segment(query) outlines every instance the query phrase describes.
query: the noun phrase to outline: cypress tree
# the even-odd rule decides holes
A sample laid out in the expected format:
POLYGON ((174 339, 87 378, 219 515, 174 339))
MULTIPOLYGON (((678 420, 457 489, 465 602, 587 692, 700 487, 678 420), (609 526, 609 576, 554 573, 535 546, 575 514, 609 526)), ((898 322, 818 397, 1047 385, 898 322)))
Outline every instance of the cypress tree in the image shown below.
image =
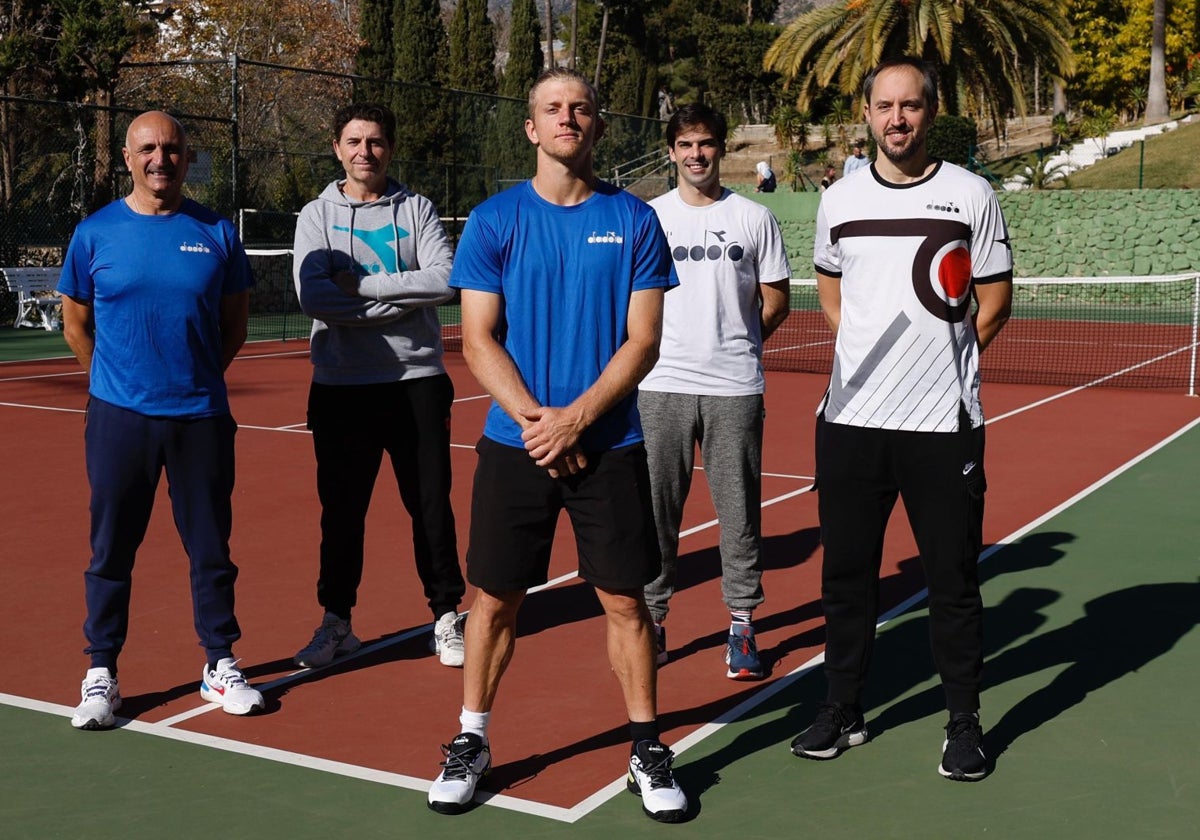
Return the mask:
POLYGON ((441 167, 421 166, 423 162, 441 161, 449 140, 451 119, 444 93, 436 89, 445 81, 448 56, 446 32, 441 20, 439 0, 393 0, 393 76, 397 81, 393 103, 398 125, 396 156, 402 178, 417 191, 425 194, 441 206, 446 205, 441 167))
POLYGON ((459 0, 451 22, 449 48, 449 85, 457 89, 487 93, 495 93, 497 89, 495 58, 496 51, 494 25, 487 13, 487 0, 459 0))
MULTIPOLYGON (((454 157, 458 163, 454 215, 462 215, 489 194, 489 186, 494 182, 494 171, 488 167, 486 150, 489 146, 488 138, 495 121, 494 101, 491 97, 464 93, 455 95, 457 105, 454 138, 454 157)), ((450 27, 449 61, 450 65, 449 82, 451 87, 480 94, 495 94, 497 86, 495 67, 495 40, 493 24, 487 13, 487 0, 459 0, 450 27)))
MULTIPOLYGON (((393 0, 362 0, 361 12, 360 33, 363 43, 356 58, 355 73, 373 80, 387 80, 393 78, 394 49, 392 40, 393 22, 393 0)), ((385 85, 379 83, 361 82, 356 84, 356 97, 360 100, 377 100, 384 97, 385 85)))
POLYGON ((393 11, 393 64, 394 78, 403 82, 436 85, 442 84, 446 80, 447 55, 447 36, 441 20, 439 0, 395 0, 393 11))
POLYGON ((500 91, 502 95, 524 99, 533 82, 541 72, 545 64, 545 57, 541 44, 541 28, 535 0, 513 0, 508 54, 508 58, 501 81, 500 91))
POLYGON ((507 62, 500 80, 500 94, 520 101, 502 101, 497 109, 494 159, 500 184, 532 175, 535 161, 534 150, 524 137, 523 124, 528 112, 525 103, 530 87, 544 68, 545 57, 541 44, 541 24, 535 0, 513 0, 507 62))

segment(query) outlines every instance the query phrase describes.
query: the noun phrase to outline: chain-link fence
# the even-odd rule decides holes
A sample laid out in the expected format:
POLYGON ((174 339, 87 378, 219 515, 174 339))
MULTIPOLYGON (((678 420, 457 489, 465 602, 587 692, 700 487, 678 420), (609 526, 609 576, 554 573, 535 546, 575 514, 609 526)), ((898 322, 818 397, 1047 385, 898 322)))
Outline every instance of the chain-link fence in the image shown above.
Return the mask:
MULTIPOLYGON (((31 257, 31 249, 63 247, 78 219, 129 189, 129 174, 120 155, 125 131, 133 115, 152 108, 167 110, 185 123, 194 157, 189 171, 188 195, 237 221, 249 246, 291 243, 295 213, 330 181, 343 175, 331 151, 331 122, 336 108, 350 101, 368 99, 392 106, 398 122, 392 174, 435 202, 444 218, 463 218, 480 200, 532 174, 535 154, 523 131, 526 102, 511 98, 233 59, 229 60, 127 65, 110 107, 0 96, 4 134, 0 157, 5 177, 0 181, 5 223, 0 231, 0 264, 31 257)), ((596 167, 601 176, 646 197, 667 191, 669 173, 659 120, 605 113, 609 129, 596 148, 596 167)))
MULTIPOLYGON (((192 156, 185 190, 188 196, 234 220, 249 248, 291 247, 297 212, 343 171, 331 151, 333 114, 340 105, 370 99, 389 105, 397 114, 397 140, 391 174, 434 201, 454 237, 472 207, 486 197, 532 175, 535 154, 523 131, 527 105, 523 100, 234 59, 125 65, 111 107, 0 96, 0 265, 59 265, 75 224, 88 213, 129 191, 131 181, 121 153, 125 132, 134 115, 149 109, 163 109, 178 117, 187 129, 192 156)), ((607 113, 608 131, 596 148, 596 169, 602 177, 647 198, 668 190, 670 173, 659 120, 607 113)))

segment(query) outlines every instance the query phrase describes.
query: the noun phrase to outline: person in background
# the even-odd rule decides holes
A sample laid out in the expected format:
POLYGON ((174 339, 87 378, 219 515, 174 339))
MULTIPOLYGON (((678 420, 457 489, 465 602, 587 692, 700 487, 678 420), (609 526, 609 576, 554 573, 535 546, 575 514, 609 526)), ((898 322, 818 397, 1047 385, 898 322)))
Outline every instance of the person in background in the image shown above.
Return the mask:
POLYGON ((494 399, 478 446, 467 567, 469 581, 479 589, 468 618, 460 731, 443 749, 445 760, 427 795, 430 809, 452 815, 470 808, 478 780, 491 766, 490 717, 501 680, 515 650, 517 616, 528 589, 547 582, 553 536, 560 511, 567 510, 575 533, 580 577, 592 585, 605 614, 608 657, 623 694, 630 736, 627 788, 641 797, 643 811, 658 822, 679 822, 687 815, 687 799, 672 774, 673 753, 659 739, 654 640, 642 588, 658 575, 660 566, 644 447, 636 409, 636 386, 658 357, 664 289, 677 284, 665 238, 652 210, 637 198, 596 178, 593 146, 604 130, 594 87, 578 72, 557 67, 542 73, 530 90, 526 136, 536 149, 535 177, 492 197, 472 210, 457 250, 450 285, 462 289, 462 336, 467 367, 494 399))
POLYGON ((847 177, 857 170, 866 167, 870 164, 870 160, 864 153, 865 141, 861 138, 855 140, 852 145, 853 152, 845 161, 843 167, 843 179, 847 177))
POLYGON ((668 237, 681 285, 665 297, 663 333, 658 362, 640 385, 638 401, 650 472, 663 573, 644 590, 655 626, 660 666, 667 661, 665 621, 675 584, 682 513, 691 485, 697 443, 701 447, 705 474, 719 520, 722 594, 731 619, 725 652, 727 678, 750 681, 764 676, 752 626, 752 611, 763 602, 761 547, 761 471, 765 381, 761 361, 763 342, 788 317, 790 268, 779 223, 768 209, 721 186, 720 165, 726 150, 727 123, 723 115, 704 105, 684 105, 673 115, 666 128, 667 151, 677 170, 679 188, 651 202, 668 237))
POLYGON ((824 667, 828 694, 812 725, 792 741, 792 752, 803 758, 831 759, 868 738, 862 707, 878 616, 879 580, 886 525, 897 498, 902 497, 928 585, 930 638, 949 713, 938 771, 944 778, 981 780, 987 771, 979 713, 983 652, 982 604, 977 567, 981 549, 985 489, 984 419, 980 396, 979 356, 1004 326, 1011 312, 1013 263, 1007 228, 995 193, 986 180, 928 154, 925 140, 937 110, 937 78, 931 66, 913 57, 883 61, 864 82, 864 115, 880 151, 871 176, 842 179, 822 195, 817 217, 814 254, 820 305, 836 339, 830 385, 819 405, 816 429, 816 485, 823 552, 822 599, 827 635, 824 667))
POLYGON ((823 176, 820 182, 820 191, 823 192, 831 186, 836 181, 836 169, 831 165, 826 165, 823 176))
POLYGON ((776 190, 777 183, 775 174, 767 161, 761 161, 756 164, 756 185, 755 192, 766 193, 770 193, 776 190))
POLYGON ((307 405, 317 467, 317 489, 322 508, 318 601, 325 613, 309 644, 293 657, 300 667, 321 667, 361 646, 350 625, 364 564, 365 519, 384 453, 388 454, 403 504, 411 518, 415 563, 434 622, 430 646, 444 666, 461 667, 463 660, 462 626, 456 610, 465 592, 451 502, 450 421, 454 387, 444 368, 440 326, 435 306, 453 297, 447 282, 453 257, 450 244, 433 203, 387 176, 395 140, 395 117, 385 106, 358 102, 338 109, 333 120, 333 151, 346 173, 302 209, 295 233, 294 278, 302 311, 313 319, 310 353, 314 371, 307 405))
POLYGON ((239 716, 264 708, 263 695, 248 684, 231 649, 242 633, 234 611, 234 586, 239 572, 230 555, 236 424, 231 414, 224 373, 246 339, 252 273, 245 252, 232 223, 182 195, 190 152, 183 125, 163 111, 150 111, 137 116, 129 125, 122 154, 133 181, 132 191, 79 223, 70 242, 59 281, 66 341, 88 376, 88 402, 84 433, 86 466, 91 492, 91 560, 84 576, 87 613, 84 628, 90 662, 71 724, 82 730, 109 729, 121 704, 117 664, 128 634, 133 563, 148 526, 160 477, 166 471, 174 520, 189 560, 194 626, 206 656, 199 696, 239 716))

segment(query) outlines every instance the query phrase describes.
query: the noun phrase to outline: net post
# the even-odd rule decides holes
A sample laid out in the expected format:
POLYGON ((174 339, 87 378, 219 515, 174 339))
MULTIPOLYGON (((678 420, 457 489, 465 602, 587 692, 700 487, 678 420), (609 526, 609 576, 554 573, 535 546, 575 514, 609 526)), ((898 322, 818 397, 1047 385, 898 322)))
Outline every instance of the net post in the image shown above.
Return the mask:
POLYGON ((1192 335, 1191 346, 1188 396, 1197 397, 1196 390, 1197 357, 1198 343, 1200 336, 1200 272, 1198 272, 1193 279, 1192 335))

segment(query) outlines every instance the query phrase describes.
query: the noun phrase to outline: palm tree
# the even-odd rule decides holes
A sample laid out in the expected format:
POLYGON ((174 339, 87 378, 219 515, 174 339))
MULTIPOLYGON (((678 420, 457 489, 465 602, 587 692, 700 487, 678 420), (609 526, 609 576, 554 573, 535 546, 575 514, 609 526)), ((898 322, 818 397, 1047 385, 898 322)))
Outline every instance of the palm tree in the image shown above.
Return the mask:
POLYGON ((821 90, 832 86, 844 95, 857 96, 867 72, 881 60, 906 54, 918 56, 937 66, 942 80, 941 106, 947 113, 958 114, 973 104, 997 125, 1010 106, 1023 115, 1027 109, 1020 65, 1039 62, 1056 78, 1072 75, 1075 63, 1066 35, 1068 29, 1061 2, 1054 0, 841 0, 801 15, 786 28, 764 56, 764 68, 780 73, 787 81, 799 81, 798 105, 806 108, 821 90))
POLYGON ((1034 190, 1040 190, 1056 188, 1069 188, 1069 181, 1068 177, 1071 171, 1070 165, 1065 161, 1053 162, 1048 159, 1037 161, 1035 166, 1025 166, 1023 171, 1015 176, 1015 181, 1026 188, 1034 190))
POLYGON ((1165 66, 1166 0, 1154 0, 1153 8, 1148 97, 1145 110, 1144 123, 1150 124, 1164 121, 1169 118, 1169 109, 1167 99, 1165 66))

